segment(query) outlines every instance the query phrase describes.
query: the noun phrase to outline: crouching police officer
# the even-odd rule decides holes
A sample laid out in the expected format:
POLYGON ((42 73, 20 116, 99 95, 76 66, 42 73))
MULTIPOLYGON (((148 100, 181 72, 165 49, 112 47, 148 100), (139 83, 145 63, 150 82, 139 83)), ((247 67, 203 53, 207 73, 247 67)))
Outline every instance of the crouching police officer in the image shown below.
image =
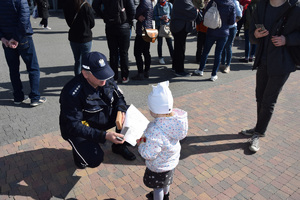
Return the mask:
POLYGON ((137 157, 127 149, 125 141, 118 140, 117 137, 123 137, 123 135, 115 132, 105 131, 115 126, 115 122, 118 110, 122 112, 124 121, 126 111, 128 107, 122 94, 113 79, 114 73, 108 64, 105 56, 98 52, 91 52, 82 57, 82 69, 81 74, 77 75, 65 85, 61 93, 60 98, 61 111, 59 120, 62 137, 70 143, 72 147, 74 160, 76 166, 82 169, 86 167, 98 167, 103 160, 104 153, 98 143, 105 143, 106 139, 112 142, 112 152, 122 155, 126 160, 133 160, 137 157))

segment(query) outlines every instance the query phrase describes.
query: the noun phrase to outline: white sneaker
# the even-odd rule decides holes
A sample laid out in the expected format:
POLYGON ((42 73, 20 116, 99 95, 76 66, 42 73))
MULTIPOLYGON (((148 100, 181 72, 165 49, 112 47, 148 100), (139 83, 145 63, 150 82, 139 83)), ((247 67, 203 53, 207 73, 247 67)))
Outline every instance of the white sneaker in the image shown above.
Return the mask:
POLYGON ((48 26, 43 28, 46 30, 50 30, 52 29, 48 26))
POLYGON ((254 152, 260 151, 258 150, 260 149, 259 142, 259 136, 257 135, 253 135, 251 139, 250 140, 250 144, 249 149, 254 152))
POLYGON ((224 73, 229 73, 230 71, 230 66, 226 66, 224 70, 224 73))
POLYGON ((165 64, 164 58, 159 58, 159 63, 161 64, 165 64))
POLYGON ((203 76, 204 72, 198 69, 199 70, 195 70, 194 73, 195 74, 201 76, 203 76))
POLYGON ((43 24, 39 24, 40 27, 43 28, 44 28, 44 25, 43 24))
POLYGON ((211 76, 211 80, 210 78, 211 81, 215 81, 219 78, 218 77, 216 74, 215 76, 211 76))

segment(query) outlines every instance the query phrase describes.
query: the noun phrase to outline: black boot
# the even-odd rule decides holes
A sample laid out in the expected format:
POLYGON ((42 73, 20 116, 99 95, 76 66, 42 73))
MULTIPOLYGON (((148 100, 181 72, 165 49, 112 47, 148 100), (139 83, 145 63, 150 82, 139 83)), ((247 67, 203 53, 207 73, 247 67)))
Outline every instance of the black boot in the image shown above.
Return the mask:
POLYGON ((126 146, 125 142, 124 144, 112 144, 112 152, 118 154, 119 154, 125 158, 127 160, 135 160, 136 158, 136 156, 131 152, 130 152, 126 146))

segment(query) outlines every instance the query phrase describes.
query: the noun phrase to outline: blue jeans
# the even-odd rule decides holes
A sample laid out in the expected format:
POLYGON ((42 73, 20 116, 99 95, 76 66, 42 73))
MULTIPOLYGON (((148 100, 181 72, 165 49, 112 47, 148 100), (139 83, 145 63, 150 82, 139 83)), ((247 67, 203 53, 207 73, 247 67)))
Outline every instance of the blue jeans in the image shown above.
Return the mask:
MULTIPOLYGON (((157 49, 159 58, 161 58, 163 57, 162 54, 163 37, 157 37, 158 44, 157 45, 157 49)), ((172 38, 165 38, 166 40, 169 51, 171 58, 173 57, 173 49, 172 42, 172 38)))
POLYGON ((40 99, 39 87, 40 77, 40 71, 38 62, 34 45, 33 40, 31 36, 25 36, 19 43, 18 47, 15 49, 8 48, 3 45, 5 56, 9 69, 9 74, 13 89, 14 101, 20 101, 24 100, 23 86, 20 77, 20 55, 26 65, 27 72, 29 73, 29 81, 31 89, 29 96, 32 102, 40 99))
POLYGON ((254 55, 256 50, 256 44, 251 44, 249 40, 249 30, 245 30, 244 34, 245 38, 245 58, 248 59, 250 55, 251 58, 253 58, 254 55), (251 53, 250 50, 250 46, 251 48, 251 53))
POLYGON ((228 37, 219 37, 208 35, 207 34, 204 47, 202 55, 200 61, 200 70, 203 71, 205 67, 209 52, 210 52, 211 48, 216 41, 215 53, 214 58, 214 66, 211 75, 214 76, 216 75, 219 68, 220 63, 221 55, 222 52, 228 37))
POLYGON ((84 43, 80 43, 70 42, 70 44, 73 54, 75 62, 74 67, 74 71, 75 75, 77 75, 81 73, 82 63, 82 56, 85 54, 90 52, 92 45, 92 41, 84 43))
POLYGON ((223 64, 224 66, 226 61, 226 65, 230 66, 231 62, 232 54, 232 47, 233 41, 237 31, 237 27, 235 26, 229 29, 229 35, 226 43, 222 52, 221 62, 222 66, 223 64))

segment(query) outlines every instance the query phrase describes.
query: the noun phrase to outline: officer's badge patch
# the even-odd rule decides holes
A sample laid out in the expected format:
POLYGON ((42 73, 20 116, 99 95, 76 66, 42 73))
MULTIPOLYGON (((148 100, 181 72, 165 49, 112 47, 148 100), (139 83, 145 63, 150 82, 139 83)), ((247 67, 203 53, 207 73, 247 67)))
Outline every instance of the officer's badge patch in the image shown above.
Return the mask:
POLYGON ((99 62, 100 66, 103 67, 105 66, 105 61, 102 59, 100 59, 99 62))

